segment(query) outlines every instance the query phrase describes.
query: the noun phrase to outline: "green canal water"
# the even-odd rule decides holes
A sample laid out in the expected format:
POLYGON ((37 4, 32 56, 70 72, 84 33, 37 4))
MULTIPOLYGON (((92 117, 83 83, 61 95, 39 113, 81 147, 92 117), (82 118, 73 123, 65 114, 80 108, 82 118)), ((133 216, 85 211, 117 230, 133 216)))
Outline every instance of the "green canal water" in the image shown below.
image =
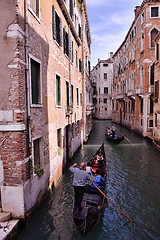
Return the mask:
POLYGON ((42 205, 37 212, 17 237, 16 240, 79 240, 83 239, 88 240, 114 240, 118 239, 123 240, 150 240, 160 240, 160 153, 144 139, 125 128, 120 126, 116 126, 134 145, 130 144, 126 139, 122 142, 118 144, 110 143, 105 140, 105 130, 107 126, 111 126, 111 121, 101 121, 95 120, 93 123, 93 129, 88 141, 76 154, 70 164, 70 165, 77 161, 78 165, 82 160, 87 162, 92 156, 104 140, 107 160, 107 167, 108 171, 107 180, 107 196, 126 214, 134 221, 139 224, 132 223, 123 215, 109 202, 109 206, 104 211, 95 229, 84 238, 80 235, 73 222, 72 218, 73 196, 72 178, 68 169, 66 169, 63 176, 54 192, 42 205))

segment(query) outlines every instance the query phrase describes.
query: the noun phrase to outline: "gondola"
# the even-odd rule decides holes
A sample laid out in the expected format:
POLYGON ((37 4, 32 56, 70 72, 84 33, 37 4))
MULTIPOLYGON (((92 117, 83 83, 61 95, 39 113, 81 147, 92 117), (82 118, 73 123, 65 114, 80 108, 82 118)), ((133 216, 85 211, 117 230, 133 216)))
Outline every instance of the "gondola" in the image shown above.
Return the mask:
MULTIPOLYGON (((73 208, 73 219, 76 226, 79 231, 81 232, 82 236, 86 236, 87 234, 88 233, 92 231, 96 225, 101 215, 103 210, 102 210, 107 204, 106 199, 102 194, 97 191, 98 192, 90 192, 86 191, 84 194, 83 199, 81 204, 82 208, 81 212, 77 211, 77 209, 73 208)), ((101 190, 105 193, 106 183, 106 172, 107 174, 106 165, 106 159, 104 147, 104 142, 95 154, 94 154, 93 158, 87 163, 88 169, 89 167, 93 175, 94 171, 99 168, 105 180, 105 184, 101 190), (100 151, 103 158, 98 165, 94 163, 94 161, 95 157, 100 153, 100 151)))
POLYGON ((114 138, 112 133, 111 135, 110 133, 107 129, 105 135, 106 140, 108 140, 115 143, 118 143, 124 140, 124 135, 120 136, 117 134, 115 134, 114 138))

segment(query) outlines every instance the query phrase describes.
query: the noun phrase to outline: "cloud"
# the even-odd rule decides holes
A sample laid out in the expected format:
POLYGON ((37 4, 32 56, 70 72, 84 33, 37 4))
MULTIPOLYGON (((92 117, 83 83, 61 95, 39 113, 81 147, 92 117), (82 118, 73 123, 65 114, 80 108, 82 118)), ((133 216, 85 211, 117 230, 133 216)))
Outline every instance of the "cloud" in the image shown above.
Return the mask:
POLYGON ((92 65, 96 64, 98 58, 105 59, 109 58, 109 53, 117 50, 124 40, 127 33, 134 19, 134 9, 136 5, 140 5, 142 2, 142 0, 134 0, 130 1, 126 0, 86 0, 88 8, 89 19, 90 23, 91 37, 92 41, 91 48, 91 57, 92 65))

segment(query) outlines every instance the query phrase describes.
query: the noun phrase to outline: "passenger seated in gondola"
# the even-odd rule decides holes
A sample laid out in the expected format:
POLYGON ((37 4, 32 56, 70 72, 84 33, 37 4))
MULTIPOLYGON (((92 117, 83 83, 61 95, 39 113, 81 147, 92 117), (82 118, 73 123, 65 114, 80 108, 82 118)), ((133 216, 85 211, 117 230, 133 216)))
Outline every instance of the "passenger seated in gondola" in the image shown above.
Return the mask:
POLYGON ((103 186, 105 181, 103 177, 101 175, 101 170, 99 169, 97 169, 95 175, 95 180, 94 178, 93 182, 91 186, 90 185, 86 185, 85 192, 92 193, 100 194, 100 192, 94 185, 94 184, 100 189, 102 189, 103 186))

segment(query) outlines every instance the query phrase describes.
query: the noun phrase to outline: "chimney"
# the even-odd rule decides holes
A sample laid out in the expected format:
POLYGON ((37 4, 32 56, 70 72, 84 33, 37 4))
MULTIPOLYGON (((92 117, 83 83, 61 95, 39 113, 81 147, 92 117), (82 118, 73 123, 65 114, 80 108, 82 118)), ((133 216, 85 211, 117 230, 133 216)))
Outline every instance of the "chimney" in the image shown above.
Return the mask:
POLYGON ((100 58, 98 58, 98 64, 100 62, 100 58))
POLYGON ((114 58, 113 57, 113 52, 110 52, 110 59, 114 58))
POLYGON ((140 6, 136 6, 134 10, 135 14, 135 18, 136 17, 138 12, 140 8, 140 6))

